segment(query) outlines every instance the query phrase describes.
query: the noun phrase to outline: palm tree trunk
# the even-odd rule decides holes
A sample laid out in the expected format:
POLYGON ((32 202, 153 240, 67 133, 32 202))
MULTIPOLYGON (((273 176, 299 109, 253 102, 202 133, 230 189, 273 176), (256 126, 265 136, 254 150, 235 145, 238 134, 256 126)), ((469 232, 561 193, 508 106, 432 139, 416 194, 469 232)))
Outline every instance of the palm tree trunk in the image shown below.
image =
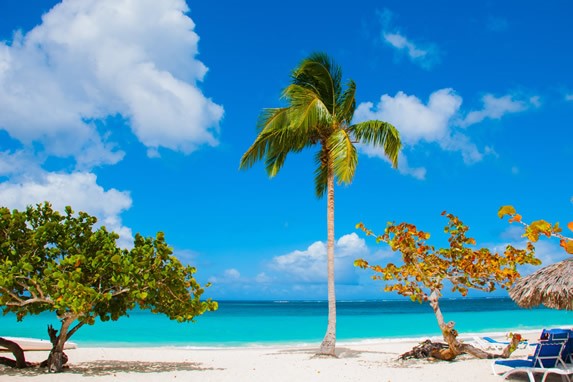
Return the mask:
POLYGON ((334 174, 330 162, 328 166, 327 189, 327 263, 328 307, 328 324, 326 333, 319 350, 319 355, 336 356, 335 352, 336 332, 336 306, 335 287, 334 264, 334 243, 335 239, 334 228, 334 174))

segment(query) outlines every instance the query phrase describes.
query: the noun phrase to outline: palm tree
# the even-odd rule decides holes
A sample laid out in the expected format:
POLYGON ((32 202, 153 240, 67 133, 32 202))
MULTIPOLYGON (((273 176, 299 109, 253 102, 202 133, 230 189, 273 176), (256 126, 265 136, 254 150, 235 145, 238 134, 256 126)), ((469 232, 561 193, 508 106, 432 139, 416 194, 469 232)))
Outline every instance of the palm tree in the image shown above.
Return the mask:
POLYGON ((264 109, 259 118, 258 124, 259 134, 252 145, 241 158, 240 169, 250 168, 259 160, 264 160, 269 177, 274 177, 282 167, 289 153, 301 151, 315 145, 320 149, 316 154, 315 187, 316 195, 320 198, 327 193, 327 263, 328 285, 328 326, 318 354, 335 356, 336 328, 336 308, 334 266, 334 179, 340 183, 351 183, 354 175, 358 159, 355 142, 380 146, 395 168, 402 142, 395 127, 388 123, 376 120, 352 124, 352 120, 356 105, 355 96, 356 85, 351 79, 344 90, 341 83, 341 68, 337 65, 324 53, 314 53, 301 62, 292 74, 292 83, 284 89, 282 97, 287 101, 288 107, 264 109))

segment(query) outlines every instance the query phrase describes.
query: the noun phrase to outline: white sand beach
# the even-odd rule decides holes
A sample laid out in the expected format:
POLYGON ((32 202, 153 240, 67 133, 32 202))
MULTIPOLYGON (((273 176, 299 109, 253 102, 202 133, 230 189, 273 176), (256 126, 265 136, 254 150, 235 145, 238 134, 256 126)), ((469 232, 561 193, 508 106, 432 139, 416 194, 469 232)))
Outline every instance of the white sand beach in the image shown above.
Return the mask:
MULTIPOLYGON (((465 354, 453 362, 418 360, 397 361, 400 354, 411 349, 417 342, 401 342, 380 340, 360 343, 340 343, 337 348, 338 358, 314 358, 316 346, 283 346, 227 348, 197 348, 169 347, 139 348, 83 348, 68 350, 70 368, 63 373, 50 374, 38 369, 17 370, 0 366, 0 381, 16 381, 39 382, 56 381, 60 382, 84 380, 89 381, 207 381, 220 382, 243 381, 264 382, 323 381, 327 382, 346 381, 380 381, 384 382, 429 381, 474 382, 503 381, 501 377, 493 375, 491 369, 491 360, 479 360, 465 354)), ((45 358, 46 352, 29 352, 26 357, 31 361, 39 361, 45 358)), ((522 357, 533 351, 532 347, 515 351, 511 358, 522 357)), ((519 381, 527 380, 524 375, 510 378, 519 381)), ((547 381, 560 381, 559 376, 550 376, 547 381)))

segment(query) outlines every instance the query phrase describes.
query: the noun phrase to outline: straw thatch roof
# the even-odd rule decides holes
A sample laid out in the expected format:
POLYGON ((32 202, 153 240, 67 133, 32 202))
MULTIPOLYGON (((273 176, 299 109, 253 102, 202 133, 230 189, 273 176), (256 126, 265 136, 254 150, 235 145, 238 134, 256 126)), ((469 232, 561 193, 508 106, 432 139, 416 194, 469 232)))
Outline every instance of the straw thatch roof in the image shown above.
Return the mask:
POLYGON ((573 259, 568 259, 545 267, 517 281, 509 291, 509 295, 516 303, 522 307, 530 308, 542 304, 550 308, 565 310, 573 310, 573 259))

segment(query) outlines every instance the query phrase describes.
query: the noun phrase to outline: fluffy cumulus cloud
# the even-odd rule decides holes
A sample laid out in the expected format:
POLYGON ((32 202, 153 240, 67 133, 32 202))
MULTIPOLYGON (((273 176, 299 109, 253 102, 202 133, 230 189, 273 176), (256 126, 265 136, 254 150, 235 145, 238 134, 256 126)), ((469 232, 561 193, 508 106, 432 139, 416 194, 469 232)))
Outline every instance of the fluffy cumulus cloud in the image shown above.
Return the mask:
POLYGON ((157 156, 161 147, 189 154, 202 145, 217 145, 219 123, 224 109, 202 93, 198 85, 207 74, 207 67, 197 59, 199 36, 194 32, 195 24, 187 14, 188 8, 185 0, 84 0, 80 1, 64 0, 43 16, 41 23, 30 31, 16 32, 11 41, 0 41, 0 133, 4 137, 0 155, 0 199, 5 206, 16 208, 49 200, 59 210, 68 205, 96 216, 101 223, 120 234, 123 246, 130 246, 132 231, 121 223, 120 214, 131 207, 132 200, 128 192, 104 188, 97 184, 97 177, 89 171, 95 166, 115 164, 124 157, 119 143, 113 141, 113 129, 129 129, 148 150, 149 156, 157 156), (53 174, 46 171, 46 163, 50 163, 53 174), (125 123, 110 123, 119 120, 125 123))
POLYGON ((383 41, 398 51, 407 55, 410 60, 415 63, 426 69, 430 69, 434 65, 439 62, 439 54, 437 46, 432 43, 423 43, 415 42, 411 39, 405 36, 393 23, 394 15, 390 10, 385 9, 381 12, 379 12, 379 16, 382 26, 382 31, 381 33, 383 41))
MULTIPOLYGON (((399 129, 402 140, 405 146, 413 146, 421 142, 436 143, 443 149, 450 151, 461 151, 465 161, 469 163, 482 159, 478 148, 464 136, 454 131, 453 126, 455 120, 459 115, 462 98, 451 89, 447 88, 433 92, 426 103, 415 96, 399 92, 394 96, 384 94, 376 105, 370 102, 361 103, 356 109, 355 120, 360 121, 375 119, 387 121, 391 123, 399 129)), ((402 173, 413 176, 419 179, 424 179, 427 171, 423 168, 410 167, 406 156, 402 155, 399 161, 399 169, 402 173)), ((363 147, 362 151, 371 156, 385 157, 380 149, 372 147, 363 147)))
POLYGON ((27 206, 42 203, 47 200, 51 202, 53 208, 62 211, 67 205, 72 206, 75 211, 83 211, 97 217, 101 225, 105 225, 108 229, 114 231, 120 235, 119 245, 129 248, 132 244, 132 233, 130 229, 122 225, 120 214, 131 207, 132 200, 129 193, 113 189, 105 190, 97 184, 96 175, 89 173, 76 172, 71 174, 64 174, 46 173, 34 179, 27 179, 17 182, 5 182, 0 184, 0 198, 2 205, 10 208, 23 209, 27 206))
MULTIPOLYGON (((322 283, 326 281, 327 277, 327 252, 326 243, 321 241, 317 241, 304 250, 296 250, 287 254, 274 257, 268 266, 270 273, 274 274, 276 279, 288 280, 292 282, 315 283, 322 283)), ((368 250, 364 240, 354 233, 343 236, 336 241, 335 246, 335 258, 336 278, 338 283, 356 283, 357 277, 353 265, 353 261, 358 258, 367 254, 368 250)))
MULTIPOLYGON (((492 147, 485 147, 481 150, 473 143, 464 130, 468 126, 479 123, 487 119, 499 119, 508 114, 520 112, 536 106, 540 103, 538 97, 532 97, 525 100, 516 98, 512 95, 497 97, 488 93, 482 98, 483 106, 479 111, 469 111, 466 115, 461 108, 463 99, 450 88, 444 88, 433 92, 425 102, 416 96, 407 94, 400 91, 394 96, 383 94, 377 104, 366 102, 359 104, 356 110, 354 120, 357 122, 374 119, 387 121, 397 127, 400 133, 402 141, 406 149, 425 143, 437 143, 441 149, 460 153, 465 163, 470 164, 481 161, 485 155, 496 155, 492 147)), ((400 157, 398 170, 403 174, 412 176, 418 179, 425 179, 427 171, 422 167, 411 166, 403 151, 400 157)), ((360 151, 370 157, 386 158, 382 150, 371 146, 360 146, 360 151)))
POLYGON ((185 0, 140 0, 86 0, 82 1, 63 1, 42 17, 42 23, 28 33, 15 35, 12 43, 0 43, 0 128, 6 130, 11 137, 25 144, 40 143, 48 155, 75 158, 79 165, 90 166, 102 163, 116 163, 123 155, 100 131, 105 128, 106 117, 120 115, 125 118, 137 138, 153 152, 162 147, 189 153, 201 145, 217 145, 218 123, 222 117, 223 109, 203 94, 196 84, 205 77, 208 68, 196 58, 199 37, 194 31, 195 23, 185 14, 188 10, 185 0))
POLYGON ((445 138, 449 132, 449 122, 457 114, 463 100, 450 88, 436 91, 430 95, 427 104, 414 95, 408 95, 403 92, 399 92, 393 97, 386 94, 382 95, 377 105, 370 102, 361 103, 356 109, 355 120, 360 121, 372 119, 380 119, 391 123, 399 127, 402 140, 406 145, 412 145, 420 141, 434 142, 445 138))

